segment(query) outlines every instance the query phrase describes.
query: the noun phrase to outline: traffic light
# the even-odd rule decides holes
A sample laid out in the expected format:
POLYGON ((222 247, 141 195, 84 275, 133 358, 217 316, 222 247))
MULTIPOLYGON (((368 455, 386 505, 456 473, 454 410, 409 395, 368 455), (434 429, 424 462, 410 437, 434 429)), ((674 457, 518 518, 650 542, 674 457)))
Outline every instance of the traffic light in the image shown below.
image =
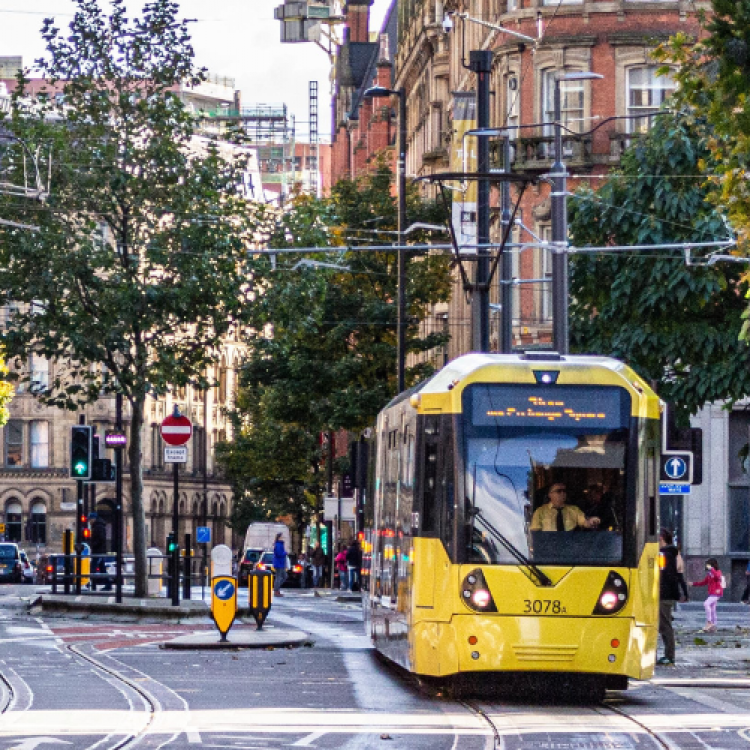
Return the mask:
POLYGON ((177 545, 175 536, 173 532, 170 532, 167 537, 167 551, 169 554, 173 553, 176 549, 177 545))
POLYGON ((71 462, 70 466, 71 476, 77 480, 89 480, 91 477, 92 463, 92 436, 93 434, 92 427, 87 425, 77 425, 72 427, 71 434, 71 462))

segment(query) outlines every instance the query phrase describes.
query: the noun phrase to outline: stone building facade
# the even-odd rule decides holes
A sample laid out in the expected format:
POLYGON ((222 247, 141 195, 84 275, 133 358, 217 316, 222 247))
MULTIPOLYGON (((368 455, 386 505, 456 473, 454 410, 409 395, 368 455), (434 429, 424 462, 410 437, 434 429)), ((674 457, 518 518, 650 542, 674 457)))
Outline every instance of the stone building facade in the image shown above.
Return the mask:
MULTIPOLYGON (((76 526, 76 481, 69 476, 71 428, 83 414, 86 424, 95 426, 101 439, 100 456, 114 460, 113 451, 103 448, 104 431, 115 427, 115 398, 102 398, 77 413, 43 405, 28 389, 21 387, 10 405, 10 420, 0 431, 3 458, 0 462, 0 508, 6 541, 15 541, 40 552, 61 552, 63 532, 76 526)), ((188 446, 188 462, 179 466, 179 533, 181 544, 188 532, 195 541, 195 528, 200 525, 211 526, 213 543, 235 546, 236 541, 226 523, 232 509, 232 491, 214 464, 215 444, 231 437, 226 411, 232 402, 241 347, 227 341, 221 362, 211 374, 218 386, 204 392, 182 387, 165 398, 153 399, 147 403, 143 442, 144 505, 146 509, 147 540, 151 546, 164 549, 167 533, 172 529, 173 489, 172 464, 165 464, 159 426, 175 405, 192 420, 194 431, 188 446)), ((112 539, 114 483, 86 484, 85 504, 89 511, 96 511, 107 523, 108 539, 112 539)), ((132 550, 132 512, 129 499, 129 469, 126 450, 124 454, 124 482, 125 550, 132 550)), ((32 372, 39 385, 54 376, 55 364, 35 358, 32 372)), ((124 410, 124 426, 127 434, 130 421, 127 405, 124 410)))

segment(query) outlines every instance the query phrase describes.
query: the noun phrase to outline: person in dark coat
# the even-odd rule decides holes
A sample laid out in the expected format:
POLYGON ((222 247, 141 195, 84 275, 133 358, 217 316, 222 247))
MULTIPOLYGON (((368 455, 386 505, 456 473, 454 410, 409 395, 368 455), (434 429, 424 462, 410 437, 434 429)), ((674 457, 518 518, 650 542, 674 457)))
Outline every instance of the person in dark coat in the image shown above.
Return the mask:
POLYGON ((90 543, 92 558, 92 571, 95 575, 91 576, 91 590, 95 592, 97 581, 104 583, 103 590, 106 591, 112 590, 112 584, 110 578, 102 578, 100 574, 106 574, 106 562, 104 556, 107 552, 107 546, 106 523, 95 513, 91 513, 90 521, 93 517, 90 543))
POLYGON ((656 664, 673 666, 675 661, 675 637, 672 622, 673 618, 672 614, 676 601, 687 601, 687 587, 682 570, 682 560, 678 549, 673 543, 672 534, 666 529, 661 529, 659 538, 660 550, 660 565, 661 571, 660 580, 659 630, 664 646, 664 656, 658 660, 656 664))
POLYGON ((355 538, 348 548, 346 554, 346 559, 348 574, 348 590, 351 591, 359 590, 360 584, 360 572, 362 564, 362 553, 359 541, 355 538))

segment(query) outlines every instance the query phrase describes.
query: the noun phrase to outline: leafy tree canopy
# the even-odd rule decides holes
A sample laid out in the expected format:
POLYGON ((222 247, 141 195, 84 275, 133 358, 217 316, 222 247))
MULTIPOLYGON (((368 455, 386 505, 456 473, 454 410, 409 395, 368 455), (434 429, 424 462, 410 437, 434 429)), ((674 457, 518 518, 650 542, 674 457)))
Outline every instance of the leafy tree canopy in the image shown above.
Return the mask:
MULTIPOLYGON (((684 413, 694 413, 709 401, 740 399, 750 392, 750 348, 738 341, 747 286, 737 265, 687 265, 682 251, 658 251, 643 253, 610 253, 574 256, 571 265, 571 340, 574 351, 614 356, 625 361, 656 386, 661 396, 684 413)), ((687 118, 663 115, 657 118, 648 136, 637 140, 624 156, 620 170, 612 174, 599 190, 581 189, 571 204, 570 229, 574 245, 616 245, 714 241, 727 238, 727 229, 708 199, 698 165, 708 157, 707 144, 687 118)), ((695 249, 690 256, 700 263, 695 249)))
MULTIPOLYGON (((34 353, 55 361, 55 374, 42 398, 49 403, 72 409, 98 398, 101 392, 120 391, 130 406, 131 431, 129 449, 137 593, 145 595, 145 517, 142 499, 141 431, 146 397, 190 382, 206 387, 208 366, 217 359, 224 338, 242 323, 250 306, 245 253, 259 218, 242 194, 243 159, 222 155, 212 144, 196 137, 196 122, 178 95, 181 86, 199 85, 205 75, 195 68, 187 23, 177 18, 178 4, 164 0, 146 3, 140 17, 128 18, 124 0, 111 0, 107 16, 97 0, 76 0, 77 9, 69 29, 63 31, 46 19, 42 32, 48 53, 37 65, 48 84, 47 96, 32 103, 28 80, 21 74, 8 127, 28 147, 48 146, 52 154, 51 191, 44 206, 6 196, 0 199, 0 213, 6 219, 37 227, 36 231, 0 225, 0 303, 14 306, 2 339, 9 357, 21 362, 34 353)), ((6 167, 17 185, 24 165, 19 151, 12 152, 6 167)))
MULTIPOLYGON (((684 33, 677 34, 657 50, 657 58, 664 63, 678 66, 675 77, 679 85, 674 102, 682 108, 683 115, 691 120, 704 140, 706 153, 699 164, 707 168, 707 198, 726 217, 737 234, 738 254, 750 255, 750 109, 750 0, 712 0, 710 13, 701 13, 702 34, 697 41, 684 33)), ((747 339, 749 322, 745 321, 741 336, 747 339)))
MULTIPOLYGON (((241 375, 243 402, 237 417, 244 426, 241 440, 224 450, 225 466, 250 503, 265 507, 276 486, 282 496, 303 481, 306 495, 296 495, 310 512, 309 498, 319 494, 321 483, 318 469, 324 454, 317 438, 322 431, 360 430, 372 423, 378 411, 391 399, 396 388, 397 257, 393 250, 357 252, 356 246, 396 241, 397 205, 391 192, 392 173, 383 160, 374 172, 357 181, 340 181, 327 199, 299 196, 279 224, 271 240, 271 248, 340 247, 340 252, 313 254, 279 254, 273 263, 257 266, 254 280, 259 299, 253 310, 253 335, 247 342, 249 353, 241 375), (288 440, 298 441, 300 461, 291 461, 288 440), (269 460, 259 462, 250 454, 260 442, 269 460), (251 463, 255 469, 249 482, 242 476, 243 467, 251 463)), ((444 343, 443 334, 420 334, 419 324, 431 304, 449 299, 450 288, 449 261, 445 256, 415 251, 408 262, 408 306, 407 351, 422 352, 444 343)), ((422 203, 414 189, 408 196, 408 222, 443 223, 445 213, 436 205, 422 203)), ((407 381, 412 383, 430 373, 424 364, 408 368, 407 381)), ((410 237, 421 243, 428 239, 424 233, 410 237)))

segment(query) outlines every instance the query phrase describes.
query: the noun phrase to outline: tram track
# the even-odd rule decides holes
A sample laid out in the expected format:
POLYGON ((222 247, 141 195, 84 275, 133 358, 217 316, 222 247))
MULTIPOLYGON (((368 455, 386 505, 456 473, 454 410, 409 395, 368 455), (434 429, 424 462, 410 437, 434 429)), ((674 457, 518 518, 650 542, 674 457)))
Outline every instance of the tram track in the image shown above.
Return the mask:
MULTIPOLYGON (((138 730, 134 731, 123 737, 118 733, 112 733, 92 744, 89 748, 99 750, 126 750, 141 744, 154 724, 157 714, 161 712, 160 702, 147 690, 115 669, 104 664, 102 660, 96 658, 89 653, 85 653, 83 649, 76 645, 70 644, 65 648, 77 658, 89 663, 98 671, 117 683, 124 685, 141 699, 147 710, 140 712, 145 718, 138 730), (108 741, 112 744, 102 744, 108 741)), ((132 700, 126 695, 130 709, 134 713, 132 700)), ((170 741, 168 740, 155 746, 160 747, 170 741)))
MULTIPOLYGON (((605 702, 595 708, 578 705, 563 706, 558 704, 555 709, 564 711, 564 715, 555 716, 557 723, 564 724, 569 720, 578 724, 586 721, 588 711, 591 719, 601 722, 603 710, 609 712, 637 727, 637 734, 646 735, 654 742, 654 747, 663 750, 679 750, 679 746, 650 727, 644 722, 615 706, 605 702)), ((513 750, 513 746, 506 743, 505 736, 510 735, 508 723, 503 726, 493 719, 493 714, 502 713, 507 722, 509 705, 489 704, 469 699, 462 699, 457 702, 484 722, 492 732, 491 743, 487 745, 486 750, 513 750)), ((517 725, 524 723, 524 719, 533 719, 528 723, 533 724, 538 715, 534 712, 524 712, 522 708, 519 712, 510 712, 511 718, 510 723, 517 733, 517 725)), ((586 741, 585 747, 590 749, 610 747, 615 747, 592 736, 590 743, 586 741)), ((605 734, 611 731, 624 732, 622 727, 607 729, 600 727, 597 733, 605 734)), ((553 728, 539 728, 540 733, 556 734, 553 728)), ((568 747, 566 743, 559 745, 568 747)))

